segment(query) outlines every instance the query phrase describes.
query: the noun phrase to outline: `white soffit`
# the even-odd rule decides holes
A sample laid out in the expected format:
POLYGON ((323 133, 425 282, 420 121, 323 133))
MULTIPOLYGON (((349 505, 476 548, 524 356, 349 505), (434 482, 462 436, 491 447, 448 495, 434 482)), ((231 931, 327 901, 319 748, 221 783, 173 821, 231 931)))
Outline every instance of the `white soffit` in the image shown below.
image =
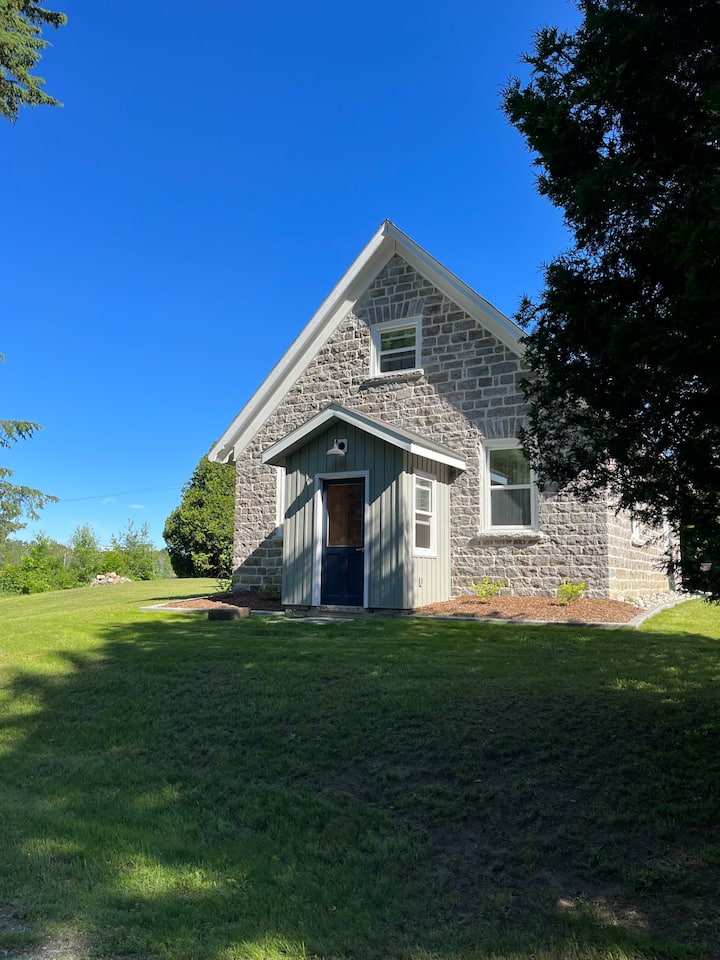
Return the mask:
POLYGON ((239 456, 267 419, 279 405, 316 354, 327 341, 375 278, 396 253, 516 354, 522 357, 524 350, 519 341, 523 330, 443 266, 392 223, 386 219, 375 234, 244 407, 209 452, 209 460, 231 463, 239 456))

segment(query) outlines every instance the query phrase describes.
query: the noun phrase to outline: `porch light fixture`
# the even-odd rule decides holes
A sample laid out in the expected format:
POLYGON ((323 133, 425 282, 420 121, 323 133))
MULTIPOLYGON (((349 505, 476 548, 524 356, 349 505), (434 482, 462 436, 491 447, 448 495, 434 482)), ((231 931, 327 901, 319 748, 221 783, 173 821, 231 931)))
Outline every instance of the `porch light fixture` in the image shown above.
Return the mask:
POLYGON ((327 452, 327 456, 344 456, 347 452, 347 439, 339 439, 335 438, 332 447, 327 452))

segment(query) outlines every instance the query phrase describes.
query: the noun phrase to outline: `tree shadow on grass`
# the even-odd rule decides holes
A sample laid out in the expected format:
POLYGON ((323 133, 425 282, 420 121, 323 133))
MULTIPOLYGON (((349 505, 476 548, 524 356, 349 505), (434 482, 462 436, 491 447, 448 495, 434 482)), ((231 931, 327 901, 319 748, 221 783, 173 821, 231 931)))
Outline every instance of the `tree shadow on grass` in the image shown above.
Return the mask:
POLYGON ((720 864, 717 668, 717 644, 702 638, 601 631, 392 620, 317 626, 260 621, 207 623, 178 615, 102 628, 102 642, 92 656, 66 657, 64 671, 15 675, 6 719, 2 811, 5 822, 3 900, 25 927, 0 933, 0 946, 10 948, 26 939, 76 935, 87 955, 189 958, 312 957, 323 958, 561 958, 713 956, 720 933, 713 906, 720 864))

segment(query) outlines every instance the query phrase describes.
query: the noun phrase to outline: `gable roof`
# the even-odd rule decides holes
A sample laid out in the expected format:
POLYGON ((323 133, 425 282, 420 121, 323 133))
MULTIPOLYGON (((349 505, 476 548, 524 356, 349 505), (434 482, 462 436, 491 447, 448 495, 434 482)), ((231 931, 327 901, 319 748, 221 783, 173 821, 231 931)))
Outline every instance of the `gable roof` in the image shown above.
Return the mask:
POLYGON ((399 255, 419 273, 518 356, 522 356, 523 348, 519 341, 522 331, 519 327, 413 241, 389 220, 385 220, 375 234, 270 373, 209 452, 209 460, 227 462, 238 457, 267 419, 279 405, 319 350, 328 340, 348 313, 395 254, 399 255))
POLYGON ((306 444, 315 435, 319 434, 333 421, 343 422, 408 452, 462 470, 466 469, 465 460, 447 447, 418 434, 385 422, 373 416, 355 411, 333 402, 305 423, 282 438, 262 453, 262 463, 278 466, 283 466, 288 455, 306 444))

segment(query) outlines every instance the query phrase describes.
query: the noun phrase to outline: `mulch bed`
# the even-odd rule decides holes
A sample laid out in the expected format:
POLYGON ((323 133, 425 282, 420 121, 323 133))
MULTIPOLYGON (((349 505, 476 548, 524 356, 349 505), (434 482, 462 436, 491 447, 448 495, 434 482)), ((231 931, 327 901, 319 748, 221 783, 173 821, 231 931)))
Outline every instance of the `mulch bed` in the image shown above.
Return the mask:
MULTIPOLYGON (((638 615, 640 609, 633 604, 615 600, 580 598, 566 605, 554 598, 540 597, 499 597, 483 603, 478 597, 471 595, 418 608, 415 612, 423 616, 555 622, 600 623, 626 623, 638 615)), ((179 609, 193 609, 201 611, 237 607, 247 607, 255 611, 283 611, 286 607, 278 600, 267 599, 254 592, 240 592, 209 597, 167 602, 164 607, 179 609)))
POLYGON ((639 607, 619 600, 579 598, 566 605, 554 598, 540 597, 499 597, 483 603, 477 596, 463 596, 452 600, 420 607, 416 612, 421 615, 554 622, 603 623, 627 623, 641 612, 639 607))
POLYGON ((202 611, 238 607, 246 607, 254 611, 285 611, 285 606, 278 600, 268 599, 255 592, 235 592, 227 594, 219 594, 207 597, 192 598, 187 600, 169 601, 162 605, 167 608, 180 609, 194 609, 202 611))

